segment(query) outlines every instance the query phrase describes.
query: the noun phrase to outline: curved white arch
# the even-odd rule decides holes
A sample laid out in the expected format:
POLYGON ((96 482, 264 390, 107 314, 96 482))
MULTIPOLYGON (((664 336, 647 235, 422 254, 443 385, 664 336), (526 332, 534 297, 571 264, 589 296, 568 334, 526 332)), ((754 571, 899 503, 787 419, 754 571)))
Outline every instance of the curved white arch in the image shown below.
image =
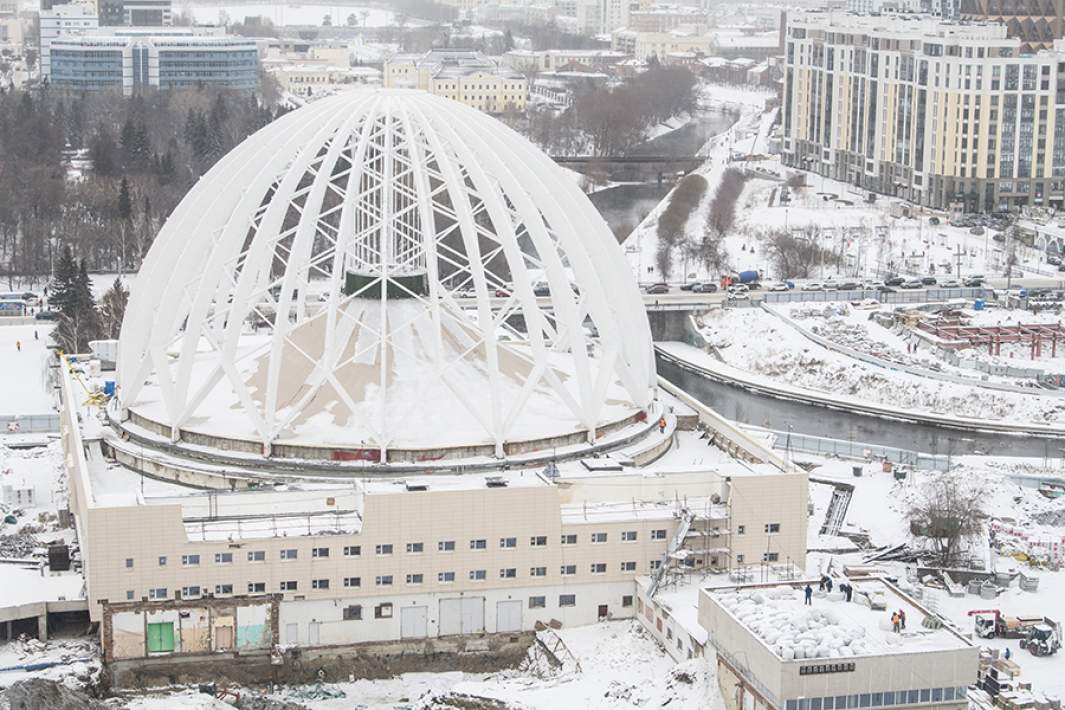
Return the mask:
POLYGON ((278 443, 387 450, 490 444, 500 456, 508 442, 550 438, 580 432, 592 442, 601 428, 628 419, 651 404, 655 388, 653 350, 642 299, 613 235, 583 193, 547 156, 495 119, 446 99, 402 89, 346 92, 290 113, 248 138, 215 165, 186 196, 161 231, 136 281, 123 323, 118 368, 119 404, 168 430, 175 441, 186 431, 254 440, 268 450, 278 443), (434 415, 455 432, 425 432, 434 415), (538 282, 546 283, 550 295, 537 297, 538 282))

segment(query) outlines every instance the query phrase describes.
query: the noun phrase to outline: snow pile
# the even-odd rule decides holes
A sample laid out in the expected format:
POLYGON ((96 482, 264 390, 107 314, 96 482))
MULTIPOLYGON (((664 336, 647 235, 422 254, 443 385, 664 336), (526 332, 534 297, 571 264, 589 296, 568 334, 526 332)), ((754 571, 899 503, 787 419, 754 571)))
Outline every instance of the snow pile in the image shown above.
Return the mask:
POLYGON ((801 590, 786 586, 764 590, 752 591, 724 592, 717 595, 719 603, 751 631, 773 649, 776 654, 784 660, 851 657, 870 653, 873 649, 864 627, 844 622, 841 616, 830 607, 807 607, 798 612, 780 606, 777 602, 801 600, 803 594, 801 590))

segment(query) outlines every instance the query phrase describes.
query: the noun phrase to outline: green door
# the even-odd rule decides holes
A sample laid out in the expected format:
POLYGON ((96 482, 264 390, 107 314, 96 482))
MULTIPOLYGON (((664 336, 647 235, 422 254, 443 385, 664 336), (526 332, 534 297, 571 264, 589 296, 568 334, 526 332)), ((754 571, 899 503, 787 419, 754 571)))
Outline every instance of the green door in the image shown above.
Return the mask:
POLYGON ((165 623, 151 623, 147 624, 147 637, 148 653, 174 652, 174 627, 172 622, 165 623))

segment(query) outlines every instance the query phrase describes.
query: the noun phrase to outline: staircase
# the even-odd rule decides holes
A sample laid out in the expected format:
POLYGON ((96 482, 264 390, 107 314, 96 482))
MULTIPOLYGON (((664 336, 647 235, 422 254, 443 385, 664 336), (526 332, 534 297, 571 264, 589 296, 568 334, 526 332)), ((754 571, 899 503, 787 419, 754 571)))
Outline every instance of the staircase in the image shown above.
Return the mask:
POLYGON ((658 567, 654 572, 648 594, 651 598, 656 594, 667 570, 672 555, 683 546, 685 538, 695 518, 695 514, 686 508, 681 510, 681 519, 673 537, 668 546, 658 567))

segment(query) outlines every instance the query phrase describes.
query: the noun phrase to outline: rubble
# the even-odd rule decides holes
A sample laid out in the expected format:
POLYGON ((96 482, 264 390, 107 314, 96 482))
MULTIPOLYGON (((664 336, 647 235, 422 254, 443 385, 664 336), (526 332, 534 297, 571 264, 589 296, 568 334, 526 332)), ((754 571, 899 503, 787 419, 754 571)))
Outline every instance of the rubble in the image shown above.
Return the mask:
POLYGON ((80 691, 74 690, 56 681, 36 678, 16 682, 0 693, 0 710, 107 710, 108 705, 80 691))

